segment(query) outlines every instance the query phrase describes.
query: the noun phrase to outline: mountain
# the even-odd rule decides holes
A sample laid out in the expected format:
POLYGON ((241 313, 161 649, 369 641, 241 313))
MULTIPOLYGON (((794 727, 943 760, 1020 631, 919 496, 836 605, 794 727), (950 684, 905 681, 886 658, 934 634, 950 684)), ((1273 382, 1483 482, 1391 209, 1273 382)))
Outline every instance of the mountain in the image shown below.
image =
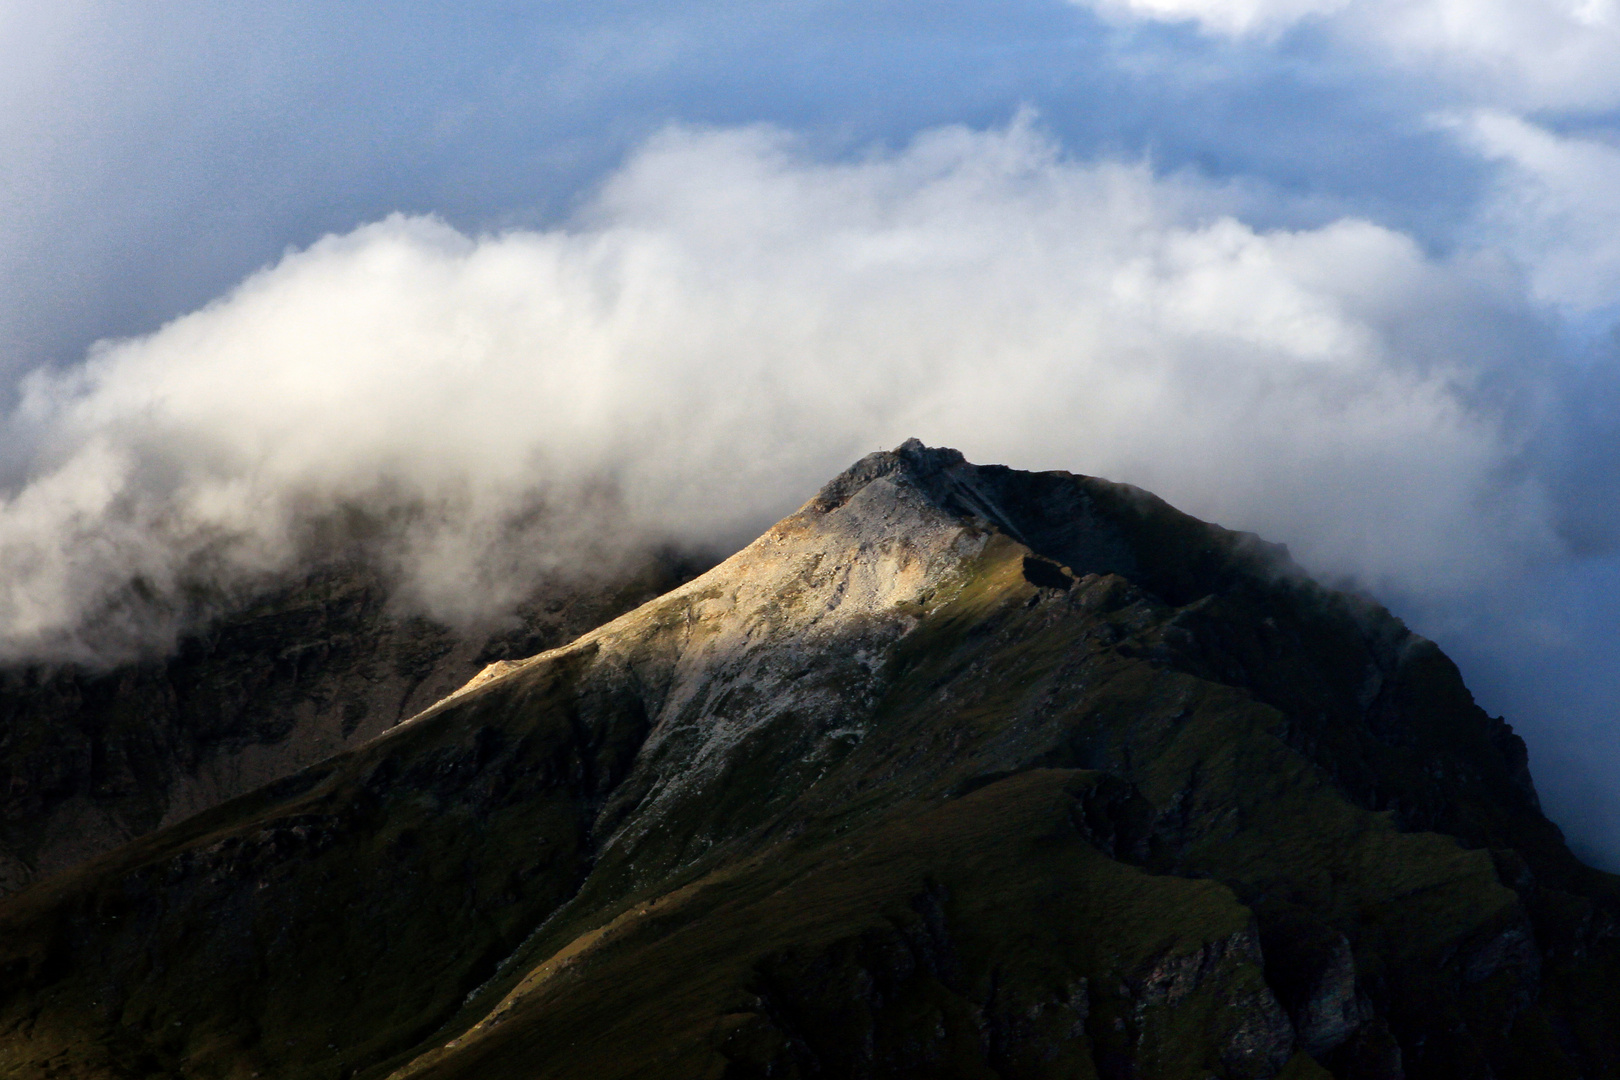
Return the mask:
POLYGON ((35 884, 0 904, 0 1074, 19 1077, 606 1078, 620 1077, 1303 1078, 1599 1077, 1620 1075, 1620 880, 1580 864, 1539 810, 1520 739, 1476 707, 1450 660, 1373 602, 1316 585, 1278 547, 1186 517, 1146 492, 1089 477, 972 466, 956 453, 912 443, 865 458, 745 549, 698 578, 553 650, 490 666, 461 690, 372 740, 35 884))

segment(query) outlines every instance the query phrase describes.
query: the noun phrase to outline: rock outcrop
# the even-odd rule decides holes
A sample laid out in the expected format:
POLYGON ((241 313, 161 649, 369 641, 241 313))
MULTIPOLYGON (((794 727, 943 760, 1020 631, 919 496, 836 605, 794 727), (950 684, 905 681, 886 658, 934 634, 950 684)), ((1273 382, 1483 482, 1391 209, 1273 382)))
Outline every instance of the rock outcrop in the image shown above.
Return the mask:
POLYGON ((691 582, 558 648, 490 669, 476 684, 355 748, 58 875, 0 904, 0 1073, 22 1077, 781 1077, 1413 1078, 1602 1077, 1620 1071, 1620 882, 1577 862, 1537 806, 1522 741, 1477 708, 1445 655, 1373 603, 1318 587, 1272 545, 1189 518, 1142 491, 1087 477, 971 466, 958 453, 911 444, 866 458, 743 551, 691 582))

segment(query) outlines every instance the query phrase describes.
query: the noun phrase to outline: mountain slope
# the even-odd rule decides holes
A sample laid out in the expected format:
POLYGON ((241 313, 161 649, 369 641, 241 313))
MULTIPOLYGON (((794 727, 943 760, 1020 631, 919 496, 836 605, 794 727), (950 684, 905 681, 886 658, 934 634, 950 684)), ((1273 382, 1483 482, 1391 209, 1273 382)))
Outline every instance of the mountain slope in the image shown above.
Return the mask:
POLYGON ((81 665, 15 664, 0 668, 0 896, 139 836, 270 782, 378 734, 444 696, 489 662, 560 644, 683 581, 709 564, 664 554, 605 579, 543 582, 505 625, 457 629, 393 610, 388 580, 363 558, 335 559, 306 577, 260 595, 183 638, 175 655, 98 669, 81 665))
POLYGON ((1518 737, 1476 708, 1449 660, 1377 606, 1313 585, 1273 546, 1196 521, 1137 490, 1086 477, 970 466, 957 453, 911 444, 864 460, 719 568, 557 650, 489 670, 469 687, 369 744, 143 839, 0 903, 0 1069, 13 1076, 602 1077, 631 1076, 1286 1077, 1610 1076, 1620 1070, 1616 879, 1581 866, 1538 810, 1518 737))

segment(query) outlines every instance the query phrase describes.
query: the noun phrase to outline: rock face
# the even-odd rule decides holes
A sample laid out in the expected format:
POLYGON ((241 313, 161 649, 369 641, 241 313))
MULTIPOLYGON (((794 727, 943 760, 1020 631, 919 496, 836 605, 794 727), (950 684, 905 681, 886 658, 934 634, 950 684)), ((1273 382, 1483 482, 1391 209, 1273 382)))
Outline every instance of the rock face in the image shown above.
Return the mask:
POLYGON ((1303 1078, 1594 1077, 1620 1075, 1620 881, 1579 864, 1538 809, 1518 737, 1476 707, 1444 654, 1372 603, 1315 586, 1274 546, 1191 519, 1139 490, 1063 473, 1022 474, 913 444, 866 458, 747 548, 708 573, 562 647, 494 667, 472 685, 371 741, 46 880, 0 904, 0 1075, 24 1077, 706 1077, 1303 1078))
POLYGON ((391 610, 387 580, 359 559, 339 562, 262 597, 186 638, 173 657, 98 671, 72 666, 17 665, 0 670, 0 895, 274 780, 374 736, 443 697, 491 661, 558 645, 708 568, 689 558, 660 555, 609 580, 557 581, 541 585, 520 612, 500 626, 461 631, 391 610))

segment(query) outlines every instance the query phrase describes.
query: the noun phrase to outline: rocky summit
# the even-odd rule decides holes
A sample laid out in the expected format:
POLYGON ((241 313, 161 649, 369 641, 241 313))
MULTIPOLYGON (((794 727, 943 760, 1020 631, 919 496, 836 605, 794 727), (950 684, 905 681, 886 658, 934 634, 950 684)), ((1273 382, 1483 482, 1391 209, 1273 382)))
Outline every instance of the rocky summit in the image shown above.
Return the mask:
POLYGON ((798 511, 712 570, 556 649, 494 664, 428 710, 315 764, 44 879, 0 903, 0 1076, 36 1078, 846 1078, 1591 1078, 1620 1076, 1620 881, 1575 860, 1538 806, 1521 740, 1477 707, 1444 653, 1369 600, 1318 586, 1276 546, 1190 518, 1143 491, 1089 477, 973 466, 955 452, 912 443, 862 459, 798 511))

